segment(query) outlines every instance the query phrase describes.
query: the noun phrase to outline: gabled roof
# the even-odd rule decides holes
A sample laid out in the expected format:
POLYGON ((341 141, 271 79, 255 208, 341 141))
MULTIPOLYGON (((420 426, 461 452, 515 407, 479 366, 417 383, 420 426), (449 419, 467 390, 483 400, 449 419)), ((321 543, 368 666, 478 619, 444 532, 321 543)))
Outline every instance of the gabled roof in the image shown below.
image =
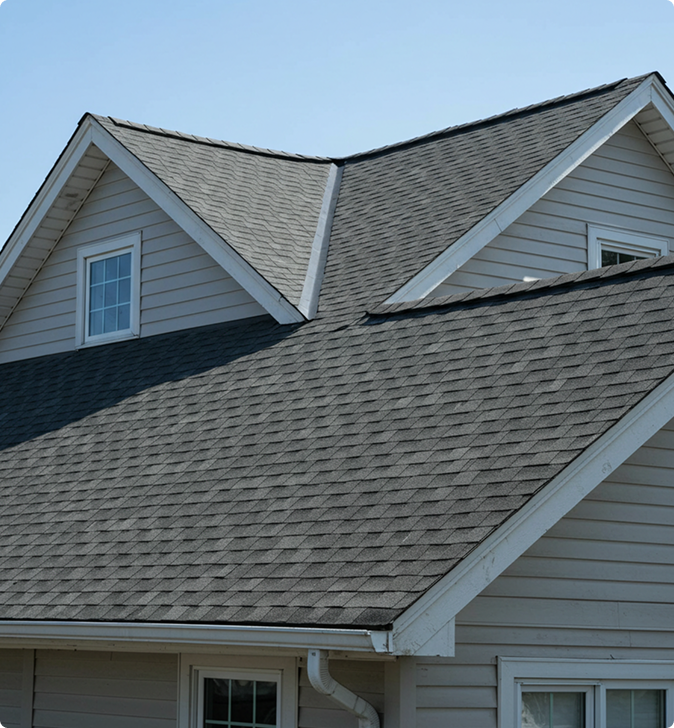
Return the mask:
POLYGON ((491 293, 470 301, 451 298, 432 310, 383 311, 346 324, 321 318, 300 326, 281 326, 266 318, 183 332, 2 365, 0 488, 0 619, 190 622, 385 628, 520 511, 674 372, 674 258, 663 258, 491 293))
POLYGON ((96 115, 96 120, 171 189, 203 220, 228 243, 295 306, 299 304, 306 276, 331 162, 327 158, 306 157, 207 139, 96 115))
MULTIPOLYGON (((421 298, 443 278, 425 282, 426 269, 463 249, 467 238, 478 236, 471 254, 476 252, 598 146, 652 100, 651 85, 662 83, 658 75, 648 74, 546 102, 349 158, 345 167, 330 242, 329 261, 321 297, 321 309, 340 310, 372 305, 391 298, 391 302, 421 298), (505 207, 506 221, 491 221, 490 216, 505 207), (520 195, 530 182, 533 190, 526 198, 520 195), (421 277, 419 285, 405 285, 421 277)), ((455 266, 465 263, 464 257, 450 263, 455 266)), ((446 276, 452 267, 439 269, 446 276)))
POLYGON ((111 161, 118 165, 127 175, 277 320, 283 323, 299 322, 314 315, 323 271, 330 225, 340 177, 338 168, 327 159, 313 159, 190 136, 86 114, 0 253, 0 328, 2 327, 111 161))

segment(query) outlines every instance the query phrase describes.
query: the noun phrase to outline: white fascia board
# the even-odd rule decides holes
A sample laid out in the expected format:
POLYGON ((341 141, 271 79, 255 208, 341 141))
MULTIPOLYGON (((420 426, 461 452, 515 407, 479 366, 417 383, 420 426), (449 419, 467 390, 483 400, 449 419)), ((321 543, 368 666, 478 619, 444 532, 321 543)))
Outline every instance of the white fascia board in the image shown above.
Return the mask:
POLYGON ((264 308, 281 324, 297 323, 305 321, 304 316, 291 304, 259 273, 247 262, 219 235, 211 228, 177 195, 134 155, 96 121, 92 119, 92 141, 104 153, 196 242, 264 308))
POLYGON ((393 623, 393 654, 414 654, 422 647, 509 566, 640 447, 674 417, 674 375, 671 375, 535 496, 527 504, 481 544, 453 570, 437 583, 393 623))
POLYGON ((34 233, 42 222, 75 169, 88 149, 92 142, 92 133, 91 120, 88 116, 82 123, 65 149, 62 155, 50 173, 36 198, 31 204, 24 217, 0 253, 0 288, 8 275, 30 241, 34 233))
POLYGON ((445 251, 386 300, 386 304, 408 302, 422 299, 514 222, 536 202, 593 153, 651 101, 651 89, 657 80, 654 75, 646 79, 630 94, 508 198, 460 238, 449 246, 445 251))
POLYGON ((330 167, 316 231, 313 242, 311 254, 303 289, 298 307, 301 313, 310 320, 315 317, 318 307, 319 296, 327 257, 330 234, 343 171, 343 166, 332 165, 330 167))
POLYGON ((38 621, 23 621, 1 620, 0 625, 0 641, 21 639, 34 641, 45 640, 85 644, 89 642, 144 643, 275 648, 306 649, 318 649, 385 654, 390 652, 390 632, 359 629, 334 629, 224 625, 165 624, 157 623, 38 621))

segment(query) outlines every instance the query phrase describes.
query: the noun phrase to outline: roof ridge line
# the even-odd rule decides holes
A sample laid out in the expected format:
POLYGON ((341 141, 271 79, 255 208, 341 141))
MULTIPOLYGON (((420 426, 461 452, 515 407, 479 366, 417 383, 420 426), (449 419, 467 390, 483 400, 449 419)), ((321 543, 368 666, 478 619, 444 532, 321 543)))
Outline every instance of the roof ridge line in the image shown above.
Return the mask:
POLYGON ((434 298, 429 297, 415 301, 376 305, 366 311, 367 315, 375 317, 393 315, 411 312, 445 309, 462 304, 480 303, 484 301, 505 300, 534 293, 573 287, 577 285, 608 279, 622 278, 626 279, 648 274, 663 269, 674 268, 674 254, 632 261, 626 263, 561 275, 555 277, 515 283, 492 288, 477 289, 447 296, 434 298))
POLYGON ((614 82, 546 100, 522 107, 517 107, 504 112, 480 119, 452 126, 409 139, 339 158, 337 161, 345 161, 358 160, 422 143, 453 134, 497 123, 514 117, 527 115, 547 107, 551 107, 577 101, 584 97, 589 97, 613 90, 625 82, 640 82, 652 75, 662 78, 658 72, 652 72, 635 77, 625 77, 614 82))
POLYGON ((209 146, 229 149, 235 151, 263 156, 307 162, 336 163, 340 161, 330 157, 326 157, 305 155, 269 149, 211 138, 203 137, 174 130, 165 129, 117 118, 110 116, 101 116, 94 114, 89 114, 98 121, 106 120, 118 127, 151 134, 209 146))

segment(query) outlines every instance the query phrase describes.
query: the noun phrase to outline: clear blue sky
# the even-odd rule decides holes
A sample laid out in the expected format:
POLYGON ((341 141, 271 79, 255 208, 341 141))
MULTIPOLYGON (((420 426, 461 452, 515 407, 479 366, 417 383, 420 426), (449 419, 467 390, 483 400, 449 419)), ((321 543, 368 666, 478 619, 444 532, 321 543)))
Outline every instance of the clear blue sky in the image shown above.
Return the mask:
POLYGON ((6 239, 86 110, 197 134, 301 153, 341 156, 622 78, 658 69, 674 87, 674 6, 670 0, 567 0, 560 2, 529 0, 462 2, 455 0, 338 0, 184 0, 4 0, 0 5, 0 245, 6 239))

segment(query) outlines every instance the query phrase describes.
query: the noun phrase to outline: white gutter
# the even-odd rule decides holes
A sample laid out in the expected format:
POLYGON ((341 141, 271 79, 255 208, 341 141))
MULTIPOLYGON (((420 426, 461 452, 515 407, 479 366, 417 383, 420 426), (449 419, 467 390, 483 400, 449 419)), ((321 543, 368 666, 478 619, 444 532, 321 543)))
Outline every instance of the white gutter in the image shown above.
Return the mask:
POLYGON ((342 685, 336 682, 330 674, 328 664, 327 655, 323 650, 313 649, 308 652, 307 674, 310 682, 314 689, 327 697, 344 709, 358 717, 358 728, 380 728, 379 717, 372 705, 342 685))
POLYGON ((390 652, 390 632, 355 629, 333 629, 223 625, 209 625, 113 622, 23 621, 1 620, 0 625, 0 641, 8 639, 56 640, 86 642, 100 641, 162 643, 284 648, 297 649, 311 649, 317 646, 321 649, 385 654, 390 652))

